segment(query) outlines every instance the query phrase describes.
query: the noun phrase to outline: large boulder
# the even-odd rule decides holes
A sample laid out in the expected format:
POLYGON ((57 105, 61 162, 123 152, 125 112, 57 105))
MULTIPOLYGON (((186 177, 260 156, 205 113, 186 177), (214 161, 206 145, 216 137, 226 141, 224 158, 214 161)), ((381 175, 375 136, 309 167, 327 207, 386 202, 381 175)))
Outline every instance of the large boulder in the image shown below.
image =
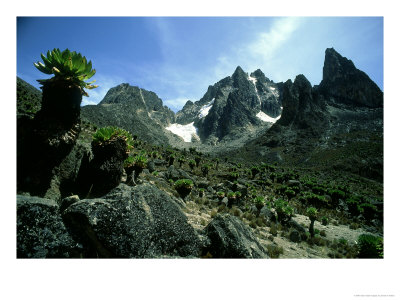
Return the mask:
POLYGON ((201 249, 201 242, 198 236, 188 222, 186 217, 171 196, 149 184, 132 187, 122 184, 100 199, 87 199, 76 202, 66 209, 63 214, 64 221, 71 229, 74 235, 86 248, 90 249, 90 256, 95 257, 142 258, 171 256, 190 257, 198 257, 201 249))
POLYGON ((204 230, 205 234, 210 240, 210 244, 204 251, 205 253, 209 252, 214 258, 268 258, 266 251, 253 234, 250 228, 238 219, 239 218, 227 214, 219 215, 210 222, 204 230))
POLYGON ((82 246, 74 241, 68 232, 59 213, 59 208, 57 204, 54 200, 42 198, 18 195, 17 198, 17 258, 59 258, 80 257, 82 252, 82 246))

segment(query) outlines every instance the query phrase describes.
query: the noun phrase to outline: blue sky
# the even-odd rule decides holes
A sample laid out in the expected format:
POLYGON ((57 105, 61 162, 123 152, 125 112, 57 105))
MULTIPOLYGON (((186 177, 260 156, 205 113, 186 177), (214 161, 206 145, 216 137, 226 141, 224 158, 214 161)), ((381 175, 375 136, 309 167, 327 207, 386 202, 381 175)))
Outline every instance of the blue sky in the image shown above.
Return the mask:
POLYGON ((102 100, 109 88, 125 82, 155 92, 165 104, 175 111, 179 110, 188 99, 195 101, 200 99, 206 91, 208 86, 233 73, 238 64, 248 73, 260 68, 268 78, 277 82, 295 78, 299 74, 304 74, 314 86, 321 81, 325 48, 333 47, 344 56, 352 60, 358 68, 367 73, 383 91, 383 17, 202 17, 23 17, 17 19, 17 75, 38 88, 36 80, 47 76, 36 70, 32 63, 40 60, 40 54, 54 48, 76 50, 91 60, 97 72, 95 76, 99 88, 89 91, 90 98, 84 97, 84 104, 95 104, 102 100))

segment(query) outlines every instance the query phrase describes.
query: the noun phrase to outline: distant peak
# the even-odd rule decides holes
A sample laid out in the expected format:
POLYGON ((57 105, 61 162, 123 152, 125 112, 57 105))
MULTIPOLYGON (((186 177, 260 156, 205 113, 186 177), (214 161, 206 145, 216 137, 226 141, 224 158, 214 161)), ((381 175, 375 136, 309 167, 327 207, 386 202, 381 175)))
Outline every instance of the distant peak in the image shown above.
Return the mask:
POLYGON ((333 48, 327 48, 325 52, 325 58, 323 70, 323 80, 333 80, 336 78, 343 76, 343 74, 350 73, 354 72, 356 69, 352 61, 341 55, 333 48))
POLYGON ((239 66, 237 66, 234 72, 235 73, 245 73, 243 69, 239 66))

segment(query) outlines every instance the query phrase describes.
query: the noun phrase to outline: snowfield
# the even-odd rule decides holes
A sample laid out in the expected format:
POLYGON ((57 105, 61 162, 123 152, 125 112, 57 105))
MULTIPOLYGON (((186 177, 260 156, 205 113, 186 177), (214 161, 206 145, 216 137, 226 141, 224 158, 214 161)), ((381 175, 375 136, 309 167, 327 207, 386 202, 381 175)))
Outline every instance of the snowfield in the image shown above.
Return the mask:
POLYGON ((261 120, 265 122, 275 123, 281 116, 279 116, 275 118, 273 118, 264 113, 265 112, 260 111, 256 116, 261 120))
POLYGON ((213 98, 210 102, 202 107, 199 112, 199 117, 200 119, 206 117, 208 114, 214 102, 215 98, 213 98))
POLYGON ((175 123, 174 123, 167 127, 165 129, 170 131, 175 134, 181 137, 182 137, 185 142, 191 142, 192 140, 192 136, 193 136, 197 139, 199 139, 197 132, 197 128, 194 126, 194 122, 191 123, 186 125, 183 125, 175 123))

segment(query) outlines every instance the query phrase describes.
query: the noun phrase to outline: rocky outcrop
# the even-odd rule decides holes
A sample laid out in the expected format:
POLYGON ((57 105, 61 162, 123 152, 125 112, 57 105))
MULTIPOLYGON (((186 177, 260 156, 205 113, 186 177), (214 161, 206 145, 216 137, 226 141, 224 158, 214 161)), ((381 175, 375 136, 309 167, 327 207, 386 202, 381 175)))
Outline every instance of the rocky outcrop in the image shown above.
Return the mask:
POLYGON ((62 197, 63 189, 76 179, 81 160, 87 155, 87 151, 77 144, 77 140, 81 131, 80 108, 82 97, 80 88, 72 85, 67 81, 53 80, 43 85, 41 108, 33 117, 19 114, 17 120, 17 190, 43 197, 47 197, 58 200, 62 197))
POLYGON ((180 201, 170 196, 166 193, 149 184, 132 187, 122 184, 101 198, 80 200, 77 196, 68 197, 62 200, 60 206, 53 200, 42 198, 17 195, 17 257, 22 258, 58 258, 71 257, 94 258, 98 257, 139 258, 180 257, 198 257, 206 241, 197 234, 178 205, 180 201))
POLYGON ((323 70, 323 79, 320 84, 318 90, 320 94, 324 95, 327 100, 331 102, 351 105, 356 106, 364 106, 374 108, 383 107, 383 94, 379 87, 369 78, 367 74, 357 69, 352 61, 342 56, 332 48, 328 48, 325 52, 325 60, 323 70))
POLYGON ((74 240, 70 235, 62 220, 57 203, 53 200, 35 197, 30 197, 17 195, 17 258, 63 258, 80 257, 83 250, 82 246, 74 240))
POLYGON ((210 240, 210 245, 206 248, 205 253, 209 252, 213 258, 267 258, 266 250, 263 247, 257 240, 257 239, 252 233, 250 228, 239 220, 238 218, 231 215, 219 215, 210 222, 204 230, 205 233, 210 240))
POLYGON ((282 126, 296 127, 300 129, 313 128, 317 128, 327 124, 327 116, 325 113, 325 104, 318 95, 315 94, 310 83, 304 75, 297 75, 293 84, 291 80, 286 81, 283 87, 282 100, 283 109, 281 117, 276 124, 282 126))
POLYGON ((75 238, 82 243, 89 252, 91 257, 106 257, 135 258, 172 256, 191 257, 198 257, 201 246, 200 239, 192 227, 188 224, 186 216, 182 213, 177 203, 166 193, 149 184, 145 184, 131 188, 126 185, 122 184, 100 199, 87 199, 76 202, 66 209, 63 214, 64 221, 70 229, 75 238))

